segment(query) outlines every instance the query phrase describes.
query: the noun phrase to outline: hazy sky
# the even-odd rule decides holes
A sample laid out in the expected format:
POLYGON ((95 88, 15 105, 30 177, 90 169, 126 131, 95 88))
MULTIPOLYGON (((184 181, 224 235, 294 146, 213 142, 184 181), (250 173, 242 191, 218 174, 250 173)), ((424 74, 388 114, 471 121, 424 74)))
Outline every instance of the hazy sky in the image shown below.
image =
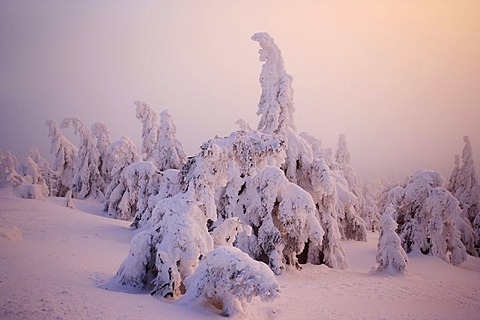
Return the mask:
POLYGON ((134 100, 144 100, 158 111, 169 109, 177 126, 177 134, 188 154, 195 154, 200 143, 216 135, 226 135, 237 128, 235 121, 241 117, 256 127, 258 120, 256 113, 260 90, 258 80, 261 64, 258 59, 258 44, 249 39, 254 32, 268 31, 282 51, 286 69, 294 78, 297 130, 308 132, 321 140, 325 146, 336 147, 338 133, 345 133, 355 169, 362 176, 378 173, 406 175, 416 169, 427 168, 439 170, 445 175, 450 175, 455 154, 463 149, 463 135, 470 135, 478 170, 480 162, 480 1, 279 1, 218 0, 214 1, 126 1, 118 0, 46 1, 0 0, 0 149, 12 151, 23 158, 32 146, 48 156, 49 144, 45 119, 54 119, 59 122, 66 116, 78 116, 89 126, 94 122, 106 122, 114 141, 124 134, 140 144, 141 125, 135 117, 134 100))

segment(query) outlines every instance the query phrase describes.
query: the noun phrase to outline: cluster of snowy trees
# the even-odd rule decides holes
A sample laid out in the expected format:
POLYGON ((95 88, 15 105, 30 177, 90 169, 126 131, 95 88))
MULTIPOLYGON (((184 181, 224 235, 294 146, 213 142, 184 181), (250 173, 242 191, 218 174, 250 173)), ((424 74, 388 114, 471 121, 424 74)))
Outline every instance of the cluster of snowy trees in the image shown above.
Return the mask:
POLYGON ((132 227, 143 229, 133 237, 129 253, 117 272, 116 280, 123 285, 146 289, 157 295, 181 299, 186 302, 206 301, 220 307, 227 316, 242 311, 242 303, 257 295, 267 301, 277 297, 278 287, 274 275, 283 273, 289 265, 300 269, 302 263, 325 264, 332 268, 347 269, 348 263, 341 240, 367 241, 367 231, 380 231, 376 270, 407 271, 408 255, 412 251, 433 255, 457 265, 466 260, 466 253, 477 256, 480 252, 480 191, 472 157, 471 145, 467 137, 461 160, 458 156, 447 187, 439 172, 425 170, 416 172, 402 184, 391 186, 382 193, 372 191, 371 187, 361 185, 351 166, 351 158, 345 135, 340 135, 336 150, 324 148, 319 140, 304 132, 299 133, 295 125, 292 78, 285 70, 281 52, 267 33, 257 33, 251 38, 260 44, 259 56, 263 63, 260 78, 262 92, 258 106, 259 123, 255 131, 243 120, 236 121, 240 128, 225 137, 216 137, 204 143, 197 154, 187 158, 181 144, 176 137, 176 128, 168 111, 158 113, 145 102, 135 101, 136 116, 142 125, 142 144, 139 150, 127 136, 112 142, 108 128, 102 123, 95 123, 89 128, 77 117, 65 118, 60 125, 53 119, 46 122, 51 143, 52 164, 33 149, 23 166, 10 152, 0 153, 1 170, 0 181, 20 188, 23 197, 36 198, 52 196, 82 199, 93 197, 103 202, 105 211, 113 217, 132 221, 132 227), (61 131, 72 127, 79 140, 78 147, 69 141, 61 131))

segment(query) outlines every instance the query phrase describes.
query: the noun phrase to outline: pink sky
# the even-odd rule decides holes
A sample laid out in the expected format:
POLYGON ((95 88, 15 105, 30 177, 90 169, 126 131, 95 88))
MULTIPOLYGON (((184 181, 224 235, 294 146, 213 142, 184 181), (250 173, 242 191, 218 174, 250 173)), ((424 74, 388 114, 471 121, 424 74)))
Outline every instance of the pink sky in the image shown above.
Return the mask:
POLYGON ((235 121, 242 117, 255 127, 258 120, 256 113, 260 89, 258 82, 261 64, 258 60, 258 45, 249 38, 254 32, 265 31, 270 33, 282 51, 287 71, 294 77, 297 130, 308 132, 321 140, 325 146, 334 147, 339 133, 346 133, 355 171, 364 176, 395 173, 404 176, 416 169, 427 168, 439 170, 445 175, 450 174, 455 153, 460 153, 463 147, 463 135, 470 135, 475 158, 480 164, 480 1, 474 1, 135 1, 40 1, 6 0, 0 2, 0 148, 24 156, 30 147, 38 147, 43 154, 49 154, 49 143, 44 122, 50 118, 60 121, 67 116, 77 115, 88 124, 99 121, 108 124, 114 140, 125 134, 139 144, 141 132, 132 101, 144 100, 159 111, 169 109, 178 128, 178 136, 189 154, 195 154, 199 145, 216 134, 225 135, 236 129, 235 121))

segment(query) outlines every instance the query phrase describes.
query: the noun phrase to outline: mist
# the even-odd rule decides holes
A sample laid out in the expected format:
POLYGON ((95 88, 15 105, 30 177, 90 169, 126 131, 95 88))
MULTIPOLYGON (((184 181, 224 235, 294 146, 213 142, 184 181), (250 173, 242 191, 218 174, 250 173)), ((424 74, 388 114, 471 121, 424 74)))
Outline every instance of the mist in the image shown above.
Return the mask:
POLYGON ((200 144, 216 135, 226 135, 237 128, 235 121, 241 117, 255 128, 259 119, 256 114, 260 91, 258 80, 261 64, 258 58, 258 45, 249 39, 254 32, 266 31, 273 37, 282 51, 286 69, 294 78, 296 111, 294 115, 298 132, 305 131, 320 139, 325 147, 336 147, 338 133, 346 134, 354 168, 360 176, 393 175, 404 176, 423 168, 439 170, 447 178, 453 166, 454 155, 462 152, 464 135, 470 136, 476 161, 480 161, 480 1, 423 1, 411 2, 343 1, 333 2, 311 1, 33 1, 4 0, 0 3, 0 148, 24 157, 32 146, 49 155, 49 142, 45 120, 52 119, 59 121, 68 116, 77 116, 89 126, 95 122, 105 122, 114 140, 126 135, 140 146, 141 125, 135 117, 134 101, 143 100, 159 111, 169 109, 177 126, 177 136, 189 154, 196 153, 200 144))

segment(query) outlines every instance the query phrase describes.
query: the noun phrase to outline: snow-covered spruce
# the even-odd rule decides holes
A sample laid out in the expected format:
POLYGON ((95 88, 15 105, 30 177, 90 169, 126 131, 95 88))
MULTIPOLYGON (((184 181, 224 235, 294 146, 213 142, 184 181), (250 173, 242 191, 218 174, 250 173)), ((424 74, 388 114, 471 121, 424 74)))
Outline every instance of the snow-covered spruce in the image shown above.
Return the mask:
MULTIPOLYGON (((347 209, 355 212, 345 212, 345 215, 350 215, 354 221, 348 225, 360 225, 354 234, 345 234, 345 238, 366 241, 366 234, 363 226, 360 226, 364 221, 371 220, 366 217, 366 213, 364 212, 365 200, 359 181, 351 166, 351 156, 347 146, 346 136, 340 133, 337 148, 335 154, 335 163, 338 164, 338 169, 343 173, 342 176, 346 179, 351 204, 353 208, 347 209), (361 216, 361 219, 357 218, 361 216)), ((366 225, 365 229, 372 229, 371 225, 366 225)))
POLYGON ((46 185, 48 189, 49 194, 50 193, 52 180, 54 177, 54 171, 52 170, 52 166, 50 162, 42 156, 38 150, 36 149, 31 149, 28 157, 33 161, 38 168, 40 174, 45 182, 46 185))
POLYGON ((157 204, 149 221, 152 227, 144 232, 138 234, 132 241, 131 252, 118 271, 117 278, 122 284, 132 286, 145 288, 159 295, 177 297, 183 293, 183 280, 192 274, 196 267, 200 258, 213 249, 213 237, 208 233, 207 220, 215 221, 217 217, 215 198, 216 190, 226 184, 228 177, 228 164, 234 160, 246 175, 251 171, 256 172, 258 166, 264 166, 269 154, 275 154, 281 149, 280 142, 265 135, 256 133, 245 136, 246 132, 234 132, 229 137, 212 139, 201 146, 201 150, 195 157, 191 157, 182 168, 178 175, 180 190, 177 194, 162 200, 157 204), (260 153, 255 157, 251 157, 253 149, 260 153), (251 149, 242 144, 253 144, 251 149))
POLYGON ((97 122, 91 125, 91 133, 93 138, 96 139, 96 147, 99 153, 99 171, 104 182, 104 185, 101 186, 102 191, 104 191, 110 182, 110 176, 109 171, 111 170, 110 165, 111 167, 110 153, 107 151, 111 143, 110 132, 107 127, 104 123, 97 122))
POLYGON ((225 316, 233 316, 244 313, 242 302, 250 302, 253 298, 257 296, 263 301, 273 301, 278 295, 279 287, 272 271, 263 263, 251 259, 247 254, 236 248, 231 246, 220 246, 209 252, 203 257, 194 273, 184 281, 186 293, 181 299, 179 303, 190 305, 194 303, 200 304, 205 303, 213 305, 221 310, 225 316))
POLYGON ((119 204, 127 187, 126 181, 122 174, 125 168, 131 164, 141 160, 140 154, 138 153, 134 144, 131 140, 125 137, 121 137, 120 139, 110 144, 107 152, 109 155, 110 163, 109 165, 110 169, 109 173, 110 177, 110 182, 105 192, 104 209, 106 211, 111 215, 115 217, 122 216, 120 207, 119 209, 119 204))
POLYGON ((186 156, 181 143, 176 137, 176 128, 171 115, 166 109, 160 113, 160 123, 158 133, 158 139, 152 154, 152 160, 160 171, 164 171, 168 169, 179 169, 186 163, 186 156))
POLYGON ((90 131, 80 119, 76 117, 70 117, 64 119, 61 124, 62 128, 67 128, 71 125, 73 126, 75 134, 79 136, 79 147, 75 162, 74 171, 71 187, 74 198, 83 199, 91 195, 103 201, 104 196, 102 188, 105 184, 99 171, 100 161, 100 155, 98 150, 93 141, 93 138, 90 131))
MULTIPOLYGON (((314 196, 311 185, 310 176, 315 175, 313 163, 316 158, 325 156, 326 152, 321 149, 321 143, 307 134, 297 134, 293 114, 295 110, 293 100, 292 77, 286 73, 281 53, 271 37, 266 33, 257 33, 251 38, 260 44, 260 60, 264 62, 260 76, 260 81, 262 92, 258 106, 258 114, 262 116, 258 126, 259 130, 268 134, 277 135, 279 139, 285 141, 285 150, 286 156, 285 161, 281 166, 288 180, 306 190, 314 196)), ((358 211, 362 206, 349 184, 358 189, 358 182, 356 177, 349 166, 349 162, 341 160, 348 163, 344 165, 337 164, 331 168, 337 170, 338 184, 345 191, 336 193, 340 198, 335 201, 340 204, 334 208, 337 212, 335 218, 345 226, 339 228, 343 237, 349 239, 366 241, 366 230, 365 225, 358 211), (344 174, 343 166, 349 175, 348 179, 344 174)), ((348 153, 346 146, 341 151, 348 153)), ((331 166, 334 161, 328 161, 331 166)))
POLYGON ((462 154, 462 160, 460 165, 460 159, 458 155, 455 158, 455 165, 449 180, 448 189, 459 201, 459 204, 462 211, 461 216, 457 222, 460 228, 462 235, 462 240, 466 247, 469 254, 476 256, 480 255, 480 187, 474 164, 473 155, 471 144, 468 136, 464 136, 465 145, 462 154))
POLYGON ((308 261, 315 264, 320 264, 324 263, 331 268, 345 269, 348 265, 347 259, 340 242, 342 236, 339 229, 338 216, 338 198, 335 175, 327 164, 324 158, 317 158, 313 163, 310 178, 310 192, 312 196, 319 214, 321 225, 325 232, 323 239, 322 246, 317 249, 312 244, 308 244, 313 247, 309 250, 308 261))
POLYGON ((159 118, 158 113, 154 110, 146 103, 142 101, 135 101, 134 103, 136 107, 136 115, 137 119, 141 121, 142 125, 142 144, 141 151, 144 160, 148 160, 152 157, 154 149, 158 139, 159 123, 159 118))
POLYGON ((46 126, 48 127, 49 135, 51 142, 51 153, 54 158, 52 168, 54 172, 54 176, 52 177, 50 195, 55 196, 63 197, 71 188, 74 174, 75 160, 77 157, 77 148, 63 135, 57 122, 51 119, 46 121, 46 126))
POLYGON ((239 197, 239 205, 243 210, 237 215, 246 223, 252 227, 253 231, 252 236, 245 237, 239 237, 237 245, 244 251, 248 253, 257 260, 265 260, 275 274, 281 274, 285 269, 285 264, 298 266, 297 256, 304 252, 306 242, 312 243, 312 248, 321 246, 324 232, 316 216, 317 212, 310 194, 298 186, 288 181, 281 169, 274 167, 268 167, 252 178, 247 179, 244 188, 239 197))
POLYGON ((461 235, 456 225, 456 221, 461 212, 457 200, 444 186, 444 180, 439 172, 430 170, 419 170, 412 175, 404 186, 395 189, 395 199, 396 203, 392 203, 397 213, 395 219, 398 224, 397 232, 402 242, 402 246, 407 253, 414 251, 436 256, 457 266, 466 260, 466 250, 461 240, 461 235))
POLYGON ((393 206, 389 206, 383 214, 381 218, 380 233, 378 244, 378 249, 376 257, 377 267, 377 271, 386 271, 390 273, 399 272, 406 272, 407 270, 408 258, 406 253, 402 247, 400 238, 396 233, 397 224, 392 217, 395 213, 393 206))

